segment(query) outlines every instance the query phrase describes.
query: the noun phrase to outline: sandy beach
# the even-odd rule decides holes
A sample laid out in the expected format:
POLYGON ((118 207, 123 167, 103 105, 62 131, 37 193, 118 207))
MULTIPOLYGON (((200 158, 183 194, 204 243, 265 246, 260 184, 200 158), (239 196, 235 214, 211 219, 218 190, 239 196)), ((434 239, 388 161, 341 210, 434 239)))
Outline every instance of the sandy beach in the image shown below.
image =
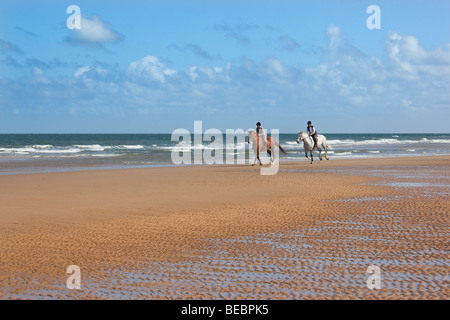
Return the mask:
POLYGON ((279 174, 272 176, 260 176, 259 168, 246 165, 193 166, 6 175, 0 177, 0 299, 449 299, 449 260, 450 156, 318 161, 311 166, 307 160, 281 163, 279 174), (70 290, 66 287, 67 269, 72 264, 81 268, 81 290, 70 290), (381 271, 381 289, 370 290, 367 286, 367 267, 377 265, 381 271))

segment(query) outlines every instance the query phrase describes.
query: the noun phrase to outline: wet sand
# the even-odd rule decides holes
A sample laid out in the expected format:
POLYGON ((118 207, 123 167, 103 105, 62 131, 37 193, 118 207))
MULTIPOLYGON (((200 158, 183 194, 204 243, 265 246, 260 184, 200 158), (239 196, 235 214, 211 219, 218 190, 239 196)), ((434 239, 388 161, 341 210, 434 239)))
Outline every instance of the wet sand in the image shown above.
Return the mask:
POLYGON ((259 168, 246 165, 200 166, 68 172, 0 176, 0 299, 449 299, 449 226, 450 156, 404 158, 339 160, 311 164, 306 160, 281 164, 279 174, 272 176, 260 176, 259 168), (81 269, 81 290, 69 290, 66 286, 68 265, 78 265, 81 269), (367 268, 372 265, 379 266, 381 271, 381 289, 368 290, 366 283, 368 277, 367 268))

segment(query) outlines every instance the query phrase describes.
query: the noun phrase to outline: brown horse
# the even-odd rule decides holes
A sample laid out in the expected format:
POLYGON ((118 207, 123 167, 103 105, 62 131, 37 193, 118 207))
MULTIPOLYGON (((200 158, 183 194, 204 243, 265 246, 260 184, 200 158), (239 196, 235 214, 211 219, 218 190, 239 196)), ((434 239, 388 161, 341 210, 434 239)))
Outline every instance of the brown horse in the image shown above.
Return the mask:
POLYGON ((273 163, 275 159, 275 154, 271 152, 273 151, 272 146, 278 147, 282 152, 284 154, 286 154, 285 150, 283 149, 275 139, 271 137, 267 137, 265 140, 263 136, 258 137, 257 133, 251 129, 248 133, 248 143, 252 143, 253 150, 256 155, 254 164, 252 164, 253 167, 256 163, 257 159, 262 166, 262 163, 259 157, 260 152, 268 151, 267 152, 271 158, 271 163, 273 163))

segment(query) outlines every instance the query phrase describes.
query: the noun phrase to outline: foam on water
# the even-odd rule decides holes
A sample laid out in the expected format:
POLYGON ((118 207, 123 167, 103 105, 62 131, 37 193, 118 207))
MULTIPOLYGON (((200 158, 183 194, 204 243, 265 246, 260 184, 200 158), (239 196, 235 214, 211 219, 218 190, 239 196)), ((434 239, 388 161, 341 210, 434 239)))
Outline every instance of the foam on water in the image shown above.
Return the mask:
MULTIPOLYGON (((190 141, 171 141, 171 134, 131 134, 127 135, 115 134, 78 134, 28 135, 0 134, 0 170, 13 168, 18 172, 22 171, 24 161, 38 161, 35 167, 37 171, 46 166, 51 167, 56 165, 58 168, 78 166, 83 167, 90 166, 135 165, 152 163, 158 165, 172 165, 172 152, 188 153, 192 154, 199 151, 209 153, 221 146, 224 159, 227 155, 244 156, 248 162, 252 162, 254 157, 251 145, 241 140, 247 135, 236 137, 231 144, 225 135, 219 143, 204 141, 200 145, 192 136, 190 141), (45 159, 56 160, 45 163, 39 161, 45 159)), ((352 159, 386 157, 432 155, 450 154, 450 134, 444 134, 346 134, 326 134, 329 143, 334 149, 329 151, 330 159, 352 159)), ((297 144, 297 134, 280 134, 278 138, 279 143, 285 150, 287 155, 279 154, 280 161, 305 161, 303 143, 297 144)), ((317 158, 318 152, 314 150, 314 157, 317 158)))

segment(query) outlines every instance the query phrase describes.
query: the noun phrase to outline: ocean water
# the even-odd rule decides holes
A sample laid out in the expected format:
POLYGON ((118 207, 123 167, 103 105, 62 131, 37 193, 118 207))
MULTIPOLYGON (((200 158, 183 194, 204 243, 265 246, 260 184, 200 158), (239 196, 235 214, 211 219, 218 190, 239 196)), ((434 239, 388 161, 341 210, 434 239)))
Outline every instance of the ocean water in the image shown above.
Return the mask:
MULTIPOLYGON (((174 165, 171 156, 173 152, 179 155, 190 151, 192 160, 194 151, 206 152, 215 154, 213 145, 208 141, 201 143, 194 144, 194 136, 190 137, 193 143, 172 141, 171 134, 0 134, 0 174, 8 174, 96 169, 130 168, 135 167, 158 166, 169 166, 174 165)), ((329 144, 334 149, 328 153, 331 159, 361 158, 430 155, 445 155, 450 154, 450 134, 331 134, 325 134, 329 144)), ((288 154, 280 156, 281 161, 306 161, 304 155, 303 144, 296 144, 297 134, 280 134, 280 143, 288 154)), ((234 144, 227 144, 224 135, 222 144, 223 150, 223 163, 227 163, 225 156, 244 157, 247 162, 253 162, 254 156, 248 144, 236 138, 234 144)))

